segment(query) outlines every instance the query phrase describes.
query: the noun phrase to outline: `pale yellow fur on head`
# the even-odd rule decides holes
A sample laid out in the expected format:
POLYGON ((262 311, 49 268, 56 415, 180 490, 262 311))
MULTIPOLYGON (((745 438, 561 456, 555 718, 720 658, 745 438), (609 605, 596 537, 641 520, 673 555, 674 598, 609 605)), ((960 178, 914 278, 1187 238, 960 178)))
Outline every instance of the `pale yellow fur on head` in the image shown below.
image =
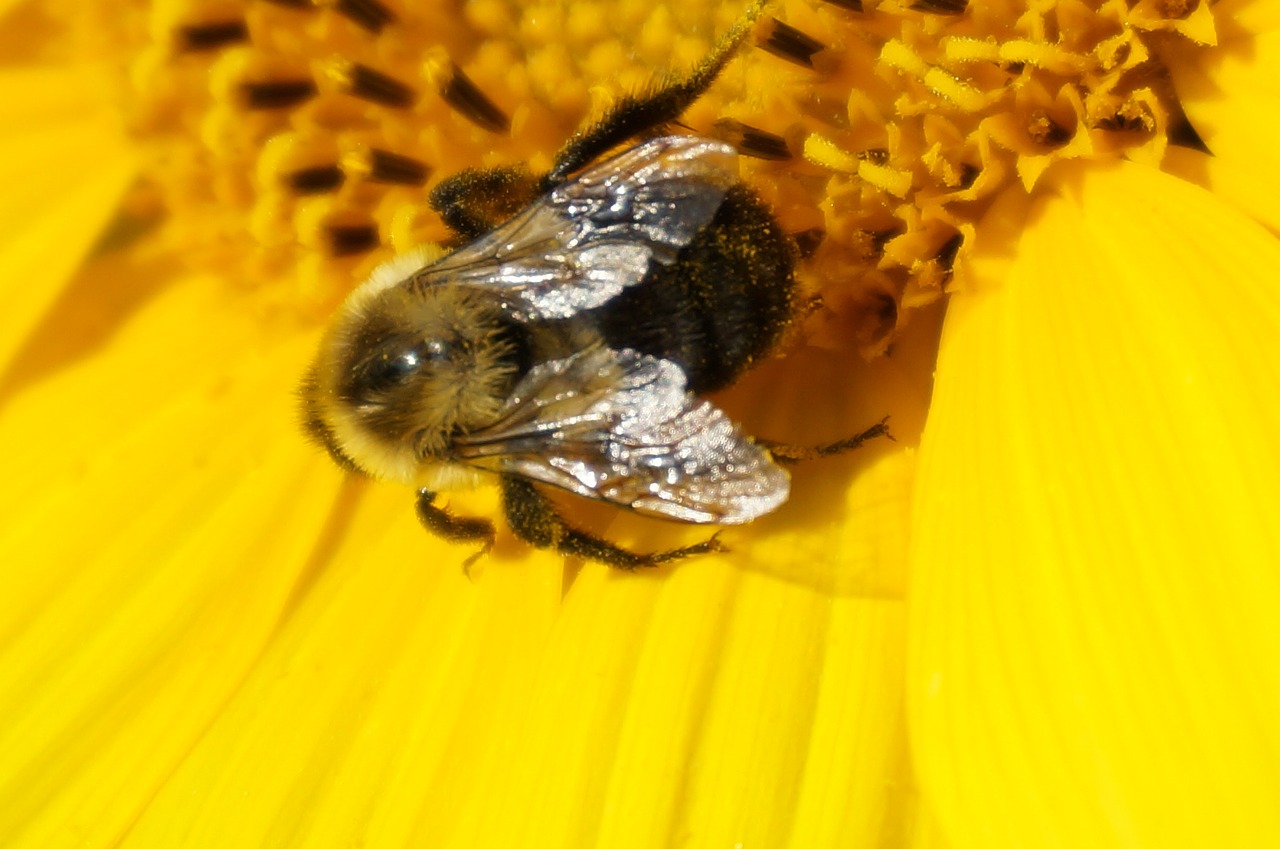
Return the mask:
MULTIPOLYGON (((339 389, 343 364, 369 316, 381 309, 388 292, 436 258, 422 248, 380 265, 343 305, 323 341, 315 372, 315 407, 343 453, 365 472, 378 478, 437 489, 475 485, 477 473, 465 466, 420 454, 421 446, 404 439, 392 441, 366 427, 361 411, 342 398, 339 389)), ((410 415, 428 436, 427 451, 443 449, 455 424, 481 422, 497 413, 505 399, 503 392, 511 371, 501 365, 502 346, 478 319, 485 307, 469 290, 445 286, 430 290, 415 307, 429 307, 436 312, 427 315, 426 322, 449 324, 451 316, 469 334, 468 322, 475 322, 476 368, 446 375, 429 386, 427 393, 440 403, 415 408, 410 415)))

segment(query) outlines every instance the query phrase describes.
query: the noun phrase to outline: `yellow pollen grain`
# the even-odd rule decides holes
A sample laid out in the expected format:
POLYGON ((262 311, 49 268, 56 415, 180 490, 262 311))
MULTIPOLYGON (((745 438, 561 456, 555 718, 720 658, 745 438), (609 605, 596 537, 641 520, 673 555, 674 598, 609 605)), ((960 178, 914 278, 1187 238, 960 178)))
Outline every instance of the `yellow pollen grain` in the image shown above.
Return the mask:
POLYGON ((806 138, 804 144, 804 155, 809 161, 834 171, 851 174, 857 173, 860 162, 857 157, 839 148, 832 140, 815 133, 806 138))
POLYGON ((964 111, 977 112, 986 105, 988 98, 985 94, 939 68, 930 68, 925 73, 923 81, 929 88, 964 111))
POLYGON ((983 62, 994 63, 1002 60, 1002 51, 1005 46, 995 40, 978 39, 967 37, 945 38, 942 43, 946 58, 950 61, 958 63, 973 62, 983 62))
POLYGON ((423 79, 429 83, 433 88, 438 89, 446 83, 453 70, 453 63, 447 50, 440 45, 428 50, 422 55, 420 67, 423 79))
POLYGON ((1090 70, 1097 62, 1087 57, 1073 52, 1057 45, 1027 40, 1012 40, 1001 45, 999 51, 999 61, 1011 64, 1016 63, 1027 64, 1056 74, 1078 74, 1090 70))
POLYGON ((320 77, 340 89, 346 89, 352 85, 354 78, 354 62, 348 59, 339 57, 334 57, 317 62, 316 66, 320 77))
POLYGON ((911 172, 892 168, 867 161, 858 162, 857 174, 862 179, 893 196, 900 198, 905 198, 911 189, 912 176, 911 172))
POLYGON ((905 44, 899 41, 889 41, 883 47, 879 57, 882 64, 901 71, 917 78, 923 80, 930 70, 928 64, 916 53, 905 44))

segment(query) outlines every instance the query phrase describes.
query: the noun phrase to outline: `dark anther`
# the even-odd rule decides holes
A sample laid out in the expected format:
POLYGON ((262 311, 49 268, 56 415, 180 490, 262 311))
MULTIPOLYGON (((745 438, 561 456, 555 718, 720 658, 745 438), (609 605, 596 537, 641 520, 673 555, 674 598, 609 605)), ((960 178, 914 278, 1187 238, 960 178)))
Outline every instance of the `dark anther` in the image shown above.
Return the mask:
POLYGON ((1127 63, 1133 48, 1129 42, 1118 44, 1108 63, 1111 68, 1121 67, 1127 63))
POLYGON ((1043 112, 1038 112, 1030 117, 1027 127, 1028 133, 1031 139, 1038 144, 1051 147, 1057 147, 1067 142, 1071 137, 1071 132, 1053 120, 1050 116, 1043 112))
POLYGON ((872 248, 877 255, 882 254, 887 242, 901 234, 901 230, 897 228, 890 228, 885 230, 875 231, 863 231, 869 238, 872 248))
POLYGON ((1212 153, 1203 139, 1188 120, 1184 117, 1179 120, 1173 122, 1168 131, 1169 142, 1175 145, 1192 149, 1208 154, 1212 153))
POLYGON ((369 151, 368 166, 368 179, 378 182, 411 185, 422 185, 426 181, 428 170, 425 164, 413 158, 374 148, 369 151))
POLYGON ((283 80, 267 82, 243 83, 242 87, 246 100, 247 109, 277 109, 293 107, 315 96, 317 90, 314 82, 308 78, 298 80, 283 80))
POLYGON ((830 4, 851 11, 862 13, 863 7, 861 0, 824 0, 830 4))
POLYGON ((960 15, 966 10, 968 0, 918 0, 910 6, 912 10, 937 14, 960 15))
POLYGON ((861 151, 857 154, 858 158, 875 165, 886 165, 889 161, 889 150, 882 148, 870 148, 861 151))
POLYGON ((962 189, 967 189, 973 185, 981 171, 980 167, 967 163, 961 163, 961 170, 959 187, 962 189))
POLYGON ((812 57, 826 46, 805 33, 774 18, 769 18, 765 26, 767 34, 758 43, 763 49, 786 60, 808 68, 813 68, 812 57))
POLYGON ((333 0, 332 4, 334 9, 340 14, 370 32, 376 34, 385 26, 395 20, 395 16, 390 9, 377 0, 333 0))
POLYGON ((1147 132, 1152 129, 1153 120, 1147 111, 1127 110, 1125 111, 1118 111, 1111 116, 1098 121, 1096 127, 1107 131, 1128 132, 1147 132))
POLYGON ((446 102, 466 118, 482 128, 495 133, 506 133, 509 128, 509 119, 475 84, 461 69, 454 66, 440 93, 446 102))
POLYGON ((800 259, 808 259, 812 257, 825 239, 826 231, 820 228, 812 228, 792 234, 792 239, 796 247, 800 259))
POLYGON ((216 49, 230 44, 248 41, 248 27, 242 19, 222 22, 187 25, 178 28, 177 33, 180 49, 185 52, 198 52, 216 49))
POLYGON ((379 240, 376 228, 370 225, 353 225, 339 226, 335 225, 328 227, 326 231, 329 241, 329 248, 332 255, 337 256, 344 256, 367 251, 378 246, 379 240))
POLYGON ((346 86, 347 93, 359 98, 394 108, 407 108, 415 101, 416 95, 411 87, 389 76, 362 64, 353 63, 342 69, 341 80, 346 86))
POLYGON ((344 174, 337 165, 323 165, 297 170, 284 175, 284 179, 287 185, 297 193, 301 195, 317 194, 336 190, 344 181, 344 174))
POLYGON ((1189 17, 1199 6, 1198 0, 1162 0, 1156 5, 1162 17, 1169 20, 1180 20, 1189 17))
POLYGON ((959 249, 963 243, 964 239, 963 234, 957 233, 942 244, 936 253, 935 258, 941 267, 950 272, 953 267, 959 249))
POLYGON ((879 291, 868 296, 873 306, 867 311, 876 317, 885 328, 884 333, 888 333, 896 324, 899 314, 897 299, 890 292, 879 291))
POLYGON ((720 119, 714 123, 715 136, 732 145, 745 155, 767 160, 783 160, 790 159, 792 155, 783 137, 732 119, 720 119))

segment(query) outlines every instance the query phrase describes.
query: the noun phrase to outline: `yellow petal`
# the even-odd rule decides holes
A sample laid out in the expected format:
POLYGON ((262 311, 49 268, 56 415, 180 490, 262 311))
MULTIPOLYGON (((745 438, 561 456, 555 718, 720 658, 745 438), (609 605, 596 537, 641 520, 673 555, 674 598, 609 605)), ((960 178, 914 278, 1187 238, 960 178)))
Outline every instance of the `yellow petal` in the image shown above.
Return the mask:
MULTIPOLYGON (((408 492, 375 486, 361 500, 341 541, 296 598, 289 617, 253 671, 138 821, 123 845, 400 845, 465 846, 666 845, 681 834, 697 845, 805 846, 880 843, 906 830, 910 805, 901 716, 904 616, 899 569, 856 570, 873 555, 831 544, 855 534, 865 512, 828 526, 784 523, 772 535, 741 530, 730 555, 703 558, 644 574, 625 574, 590 563, 562 599, 562 560, 503 538, 472 584, 461 574, 459 549, 431 541, 411 518, 408 492), (747 563, 825 557, 825 565, 785 568, 786 578, 747 563), (830 590, 842 568, 855 573, 839 596, 830 590), (876 588, 882 598, 859 597, 850 588, 876 588)), ((491 493, 450 502, 470 514, 494 510, 491 493)), ((879 477, 910 474, 910 459, 890 454, 879 477)), ((846 498, 889 514, 856 485, 846 498)), ((888 532, 901 538, 901 519, 888 532)))
POLYGON ((1243 212, 1271 229, 1273 233, 1280 234, 1280 173, 1238 159, 1213 156, 1189 148, 1171 147, 1162 164, 1163 169, 1210 191, 1220 200, 1230 203, 1243 212))
POLYGON ((281 620, 329 516, 338 476, 297 438, 291 387, 311 344, 308 337, 263 335, 238 302, 198 281, 187 281, 146 306, 92 358, 68 365, 14 395, 0 420, 0 438, 9 446, 13 481, 4 488, 0 555, 0 745, 0 830, 9 846, 51 845, 108 846, 117 842, 234 692, 281 620))
POLYGON ((1223 27, 1229 31, 1244 31, 1259 33, 1280 30, 1280 3, 1275 0, 1223 0, 1213 6, 1215 17, 1223 22, 1223 27))
POLYGON ((708 558, 649 575, 630 575, 588 565, 561 605, 560 562, 548 555, 493 558, 472 585, 405 516, 388 521, 405 493, 381 487, 360 505, 347 539, 304 594, 264 658, 137 824, 124 845, 403 845, 462 846, 666 845, 677 834, 699 845, 823 846, 848 839, 861 845, 904 826, 884 813, 902 810, 906 768, 900 722, 903 610, 899 600, 831 599, 826 593, 738 570, 724 558, 708 558))
POLYGON ((22 68, 0 70, 0 182, 5 188, 0 197, 0 268, 5 269, 3 287, 5 307, 0 313, 0 366, 5 365, 47 310, 116 211, 120 200, 135 175, 136 158, 121 134, 120 122, 103 91, 101 68, 87 67, 55 70, 22 68))
POLYGON ((291 614, 250 676, 136 824, 124 846, 221 845, 409 845, 422 817, 435 810, 451 820, 431 822, 432 845, 448 845, 447 835, 464 802, 504 766, 499 745, 504 725, 520 721, 518 706, 537 668, 536 659, 560 596, 559 563, 546 555, 538 562, 490 563, 474 587, 463 575, 457 549, 429 539, 412 519, 411 500, 400 488, 380 486, 360 502, 341 541, 309 583, 299 588, 291 614))
POLYGON ((881 816, 895 790, 883 777, 902 770, 903 741, 897 732, 897 665, 903 614, 899 603, 848 599, 833 602, 823 595, 710 561, 675 570, 669 581, 641 585, 594 569, 576 585, 547 657, 543 681, 527 709, 525 739, 513 750, 513 772, 499 775, 499 814, 476 830, 473 845, 503 845, 528 834, 545 835, 536 845, 652 846, 669 844, 680 834, 692 845, 820 845, 837 836, 855 843, 870 841, 886 827, 881 816))
MULTIPOLYGON (((466 552, 431 540, 412 518, 411 494, 393 486, 334 496, 339 476, 297 434, 293 392, 311 343, 257 315, 213 280, 172 280, 138 312, 112 308, 118 323, 88 350, 41 355, 17 383, 0 432, 9 444, 57 447, 13 456, 0 500, 6 518, 3 580, 0 791, 11 801, 0 824, 17 846, 64 842, 135 845, 564 845, 586 835, 605 845, 651 846, 672 835, 795 846, 885 842, 908 829, 910 805, 902 726, 903 554, 912 458, 907 454, 858 456, 797 470, 800 497, 788 518, 735 531, 734 554, 635 576, 588 566, 564 601, 562 560, 503 538, 470 584, 459 567, 466 552)), ((766 396, 783 437, 843 436, 893 410, 904 439, 920 418, 870 385, 846 397, 849 363, 828 362, 766 396)), ((147 277, 161 270, 121 254, 95 262, 88 281, 147 277)), ((886 370, 915 378, 932 358, 906 341, 886 370)), ((460 512, 493 513, 492 492, 450 501, 460 512)), ((77 323, 95 300, 65 302, 52 324, 77 323)))
POLYGON ((1276 237, 1202 190, 1138 165, 1059 171, 1056 190, 1021 211, 1025 229, 1014 244, 982 243, 974 272, 992 285, 952 301, 938 363, 937 389, 922 449, 912 580, 911 730, 922 788, 953 846, 1148 846, 1269 845, 1280 840, 1279 674, 1280 557, 1278 457, 1280 296, 1273 281, 1280 254, 1276 237))
POLYGON ((1280 113, 1275 109, 1280 93, 1280 5, 1272 0, 1250 2, 1246 0, 1215 6, 1215 14, 1221 21, 1221 39, 1218 48, 1205 49, 1182 43, 1170 43, 1165 58, 1178 98, 1196 130, 1214 154, 1258 175, 1274 175, 1280 168, 1280 157, 1273 140, 1280 127, 1280 113))

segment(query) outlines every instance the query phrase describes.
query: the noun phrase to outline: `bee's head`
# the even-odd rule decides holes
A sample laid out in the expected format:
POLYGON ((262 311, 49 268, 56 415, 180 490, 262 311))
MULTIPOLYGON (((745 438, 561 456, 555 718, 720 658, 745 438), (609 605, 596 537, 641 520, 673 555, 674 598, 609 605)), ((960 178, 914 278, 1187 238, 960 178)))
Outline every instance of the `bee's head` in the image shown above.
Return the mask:
POLYGON ((388 286, 376 272, 343 306, 322 340, 320 352, 303 388, 307 427, 341 465, 378 477, 415 484, 428 461, 448 459, 452 437, 489 423, 502 407, 518 374, 519 362, 512 331, 492 300, 474 291, 446 284, 423 288, 402 280, 388 286))

